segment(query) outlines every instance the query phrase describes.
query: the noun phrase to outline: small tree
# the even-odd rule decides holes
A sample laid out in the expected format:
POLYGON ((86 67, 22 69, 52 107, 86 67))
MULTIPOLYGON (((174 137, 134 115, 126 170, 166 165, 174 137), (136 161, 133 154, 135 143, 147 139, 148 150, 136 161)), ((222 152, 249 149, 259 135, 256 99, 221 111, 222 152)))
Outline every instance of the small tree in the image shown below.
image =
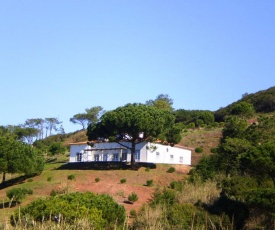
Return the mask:
POLYGON ((8 198, 12 201, 17 201, 15 202, 21 203, 24 198, 28 195, 34 194, 32 193, 34 192, 30 189, 22 188, 13 188, 9 190, 8 189, 6 193, 8 198))
POLYGON ((128 197, 128 201, 132 203, 136 202, 138 199, 138 195, 134 192, 132 192, 128 197))

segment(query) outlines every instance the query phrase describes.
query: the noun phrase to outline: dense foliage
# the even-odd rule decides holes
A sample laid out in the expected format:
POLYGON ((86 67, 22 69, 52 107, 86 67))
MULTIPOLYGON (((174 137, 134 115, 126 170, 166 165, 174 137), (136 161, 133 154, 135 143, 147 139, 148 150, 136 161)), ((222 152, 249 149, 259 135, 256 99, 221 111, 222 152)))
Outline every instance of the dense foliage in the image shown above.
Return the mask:
POLYGON ((32 193, 34 192, 30 189, 24 188, 14 188, 7 190, 7 192, 6 193, 8 198, 12 201, 14 201, 18 203, 22 202, 23 199, 28 195, 34 194, 32 193))
MULTIPOLYGON (((180 130, 174 127, 174 117, 172 113, 168 110, 160 109, 154 106, 150 106, 142 104, 128 104, 114 110, 106 112, 101 118, 100 122, 93 124, 88 125, 87 134, 89 140, 97 140, 98 138, 109 139, 120 143, 120 141, 126 141, 131 143, 131 164, 134 165, 135 161, 135 145, 139 142, 152 138, 164 137, 168 138, 171 144, 177 143, 180 139, 180 130)), ((123 146, 127 148, 127 146, 123 146)))
POLYGON ((275 195, 275 138, 275 114, 268 115, 259 117, 257 122, 250 125, 243 119, 238 116, 227 117, 223 132, 223 137, 218 147, 216 152, 209 156, 205 156, 199 163, 190 173, 190 180, 195 182, 199 176, 203 181, 217 179, 224 175, 224 179, 217 182, 222 191, 222 196, 235 202, 241 202, 250 212, 251 217, 255 213, 264 216, 258 226, 273 225, 275 213, 274 205, 275 195))
POLYGON ((108 229, 114 226, 119 226, 123 224, 126 216, 124 207, 116 203, 113 198, 108 195, 98 195, 88 192, 86 193, 74 193, 53 197, 46 199, 39 199, 29 204, 25 207, 20 210, 16 211, 11 217, 11 222, 14 223, 18 221, 20 217, 20 221, 26 222, 26 225, 31 224, 33 220, 38 221, 54 220, 63 221, 67 222, 72 223, 77 219, 84 219, 90 222, 91 229, 108 229))
POLYGON ((260 91, 256 93, 248 94, 244 94, 242 98, 236 102, 233 103, 227 106, 228 107, 221 108, 214 113, 215 115, 215 120, 219 122, 224 121, 226 116, 230 115, 234 115, 236 112, 240 112, 240 108, 242 112, 246 111, 246 115, 252 114, 253 110, 257 113, 263 113, 274 112, 275 110, 275 87, 268 88, 270 89, 260 91))
POLYGON ((6 178, 5 179, 6 173, 21 173, 27 175, 25 176, 30 176, 34 175, 39 174, 43 171, 44 165, 44 159, 38 150, 30 145, 23 142, 17 139, 16 135, 4 130, 0 130, 1 135, 0 136, 0 173, 3 173, 3 178, 2 183, 4 183, 6 178))

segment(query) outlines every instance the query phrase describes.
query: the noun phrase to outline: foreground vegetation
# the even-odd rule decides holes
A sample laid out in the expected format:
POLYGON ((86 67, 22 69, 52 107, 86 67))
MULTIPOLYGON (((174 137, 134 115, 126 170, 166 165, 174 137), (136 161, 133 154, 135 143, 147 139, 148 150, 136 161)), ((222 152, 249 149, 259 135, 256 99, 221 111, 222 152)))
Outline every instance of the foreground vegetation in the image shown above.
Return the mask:
MULTIPOLYGON (((81 170, 69 168, 63 163, 56 163, 56 157, 66 153, 64 134, 36 141, 33 148, 21 141, 17 128, 15 133, 6 127, 1 127, 0 146, 0 171, 3 177, 0 194, 3 201, 1 208, 2 217, 9 221, 1 225, 2 229, 7 229, 11 224, 17 229, 164 229, 275 229, 275 143, 274 138, 275 134, 274 93, 274 87, 254 95, 243 95, 243 99, 215 112, 178 110, 173 112, 176 122, 173 127, 182 138, 181 143, 194 149, 193 155, 200 156, 188 176, 170 165, 160 165, 153 167, 136 166, 137 172, 118 164, 114 167, 95 165, 92 169, 83 164, 81 170), (83 184, 88 187, 87 180, 88 173, 93 173, 90 182, 98 185, 106 183, 108 177, 117 181, 116 187, 122 187, 132 183, 132 190, 125 194, 123 189, 114 194, 98 194, 76 190, 76 185, 83 184), (140 201, 139 193, 141 185, 152 191, 152 197, 137 208, 129 210, 129 205, 133 206, 140 201), (10 173, 18 177, 6 178, 10 173), (208 138, 201 138, 208 132, 208 138), (124 202, 118 201, 118 197, 122 198, 124 202), (166 183, 161 184, 161 177, 166 183)), ((172 113, 171 100, 165 97, 156 100, 147 102, 147 106, 154 106, 172 113)), ((169 141, 169 132, 159 133, 159 138, 167 137, 165 141, 169 141)), ((121 116, 117 116, 118 125, 121 116)), ((134 129, 135 133, 139 133, 139 129, 134 129)), ((121 131, 125 128, 122 124, 121 131)))

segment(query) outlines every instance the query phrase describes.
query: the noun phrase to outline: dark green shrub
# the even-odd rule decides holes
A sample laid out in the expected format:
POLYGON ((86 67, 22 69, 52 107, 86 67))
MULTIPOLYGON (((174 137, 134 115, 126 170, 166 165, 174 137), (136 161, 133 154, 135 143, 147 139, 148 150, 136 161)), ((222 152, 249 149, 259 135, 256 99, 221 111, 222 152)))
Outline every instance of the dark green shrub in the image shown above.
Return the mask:
POLYGON ((95 177, 95 182, 99 182, 100 180, 100 178, 98 176, 96 179, 95 177))
POLYGON ((50 155, 63 154, 66 152, 66 149, 61 142, 55 142, 51 144, 48 148, 49 153, 50 155))
POLYGON ((58 192, 54 189, 53 189, 50 194, 50 196, 57 196, 58 194, 58 192))
POLYGON ((69 174, 71 175, 68 175, 67 179, 70 180, 74 180, 75 179, 75 175, 73 174, 69 174))
POLYGON ((128 201, 130 201, 132 203, 136 202, 138 199, 138 195, 134 192, 132 192, 128 197, 128 201))
POLYGON ((120 180, 121 184, 126 183, 126 178, 124 178, 120 180))
MULTIPOLYGON (((31 224, 32 220, 40 222, 50 220, 50 217, 57 216, 61 215, 62 221, 72 224, 77 219, 84 219, 90 221, 91 226, 93 226, 93 229, 114 229, 114 225, 115 226, 119 227, 123 225, 125 220, 126 214, 125 209, 122 205, 118 205, 111 196, 105 194, 99 195, 93 193, 88 192, 84 193, 72 193, 49 198, 45 199, 39 199, 29 204, 25 207, 20 209, 20 218, 25 220, 26 224, 31 224)), ((12 224, 19 220, 19 209, 10 218, 12 224)))
POLYGON ((47 180, 47 181, 51 181, 52 179, 52 177, 48 177, 47 180))
POLYGON ((150 205, 154 207, 155 206, 158 204, 162 204, 167 205, 169 206, 174 204, 176 201, 176 191, 169 188, 164 188, 163 190, 157 189, 154 194, 153 197, 152 201, 151 201, 150 205))
POLYGON ((203 151, 203 147, 201 146, 196 148, 195 147, 195 152, 198 153, 202 153, 203 151))
POLYGON ((149 180, 146 181, 146 186, 150 186, 148 187, 153 186, 153 179, 149 180))
POLYGON ((170 188, 174 190, 182 192, 183 191, 184 183, 180 181, 172 181, 170 184, 170 188))
POLYGON ((130 213, 131 217, 136 217, 137 215, 137 214, 136 210, 132 209, 131 211, 130 209, 130 213))
POLYGON ((166 171, 169 173, 171 173, 175 172, 175 168, 173 167, 168 167, 170 168, 166 171))
POLYGON ((30 189, 22 188, 11 188, 13 189, 7 190, 6 194, 9 199, 15 201, 19 203, 21 203, 24 198, 28 195, 34 194, 32 193, 34 192, 30 189))
POLYGON ((150 171, 150 168, 148 167, 146 167, 145 171, 148 172, 150 171))
POLYGON ((218 153, 217 148, 214 148, 214 147, 210 149, 210 152, 213 153, 217 153, 217 151, 218 153))

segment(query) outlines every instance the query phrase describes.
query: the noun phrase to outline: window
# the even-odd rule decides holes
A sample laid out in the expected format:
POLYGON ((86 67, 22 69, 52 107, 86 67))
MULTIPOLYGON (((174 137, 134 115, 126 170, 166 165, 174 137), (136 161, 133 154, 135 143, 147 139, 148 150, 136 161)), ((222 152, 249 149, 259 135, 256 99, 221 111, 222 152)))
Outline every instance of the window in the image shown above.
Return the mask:
POLYGON ((136 150, 135 153, 135 160, 140 160, 140 150, 136 150))
POLYGON ((170 155, 170 161, 173 161, 174 159, 174 155, 170 155))
POLYGON ((180 163, 183 163, 183 157, 180 157, 180 161, 179 159, 180 163))
POLYGON ((157 158, 161 155, 160 154, 159 152, 156 152, 156 156, 157 158))
POLYGON ((125 153, 122 153, 122 161, 127 161, 127 152, 123 152, 125 153))
POLYGON ((77 162, 81 162, 82 160, 82 153, 76 153, 76 160, 77 162))
POLYGON ((113 161, 118 161, 118 155, 120 154, 116 153, 114 154, 113 155, 113 161))
POLYGON ((100 156, 99 155, 95 155, 94 157, 95 161, 99 161, 100 156))

